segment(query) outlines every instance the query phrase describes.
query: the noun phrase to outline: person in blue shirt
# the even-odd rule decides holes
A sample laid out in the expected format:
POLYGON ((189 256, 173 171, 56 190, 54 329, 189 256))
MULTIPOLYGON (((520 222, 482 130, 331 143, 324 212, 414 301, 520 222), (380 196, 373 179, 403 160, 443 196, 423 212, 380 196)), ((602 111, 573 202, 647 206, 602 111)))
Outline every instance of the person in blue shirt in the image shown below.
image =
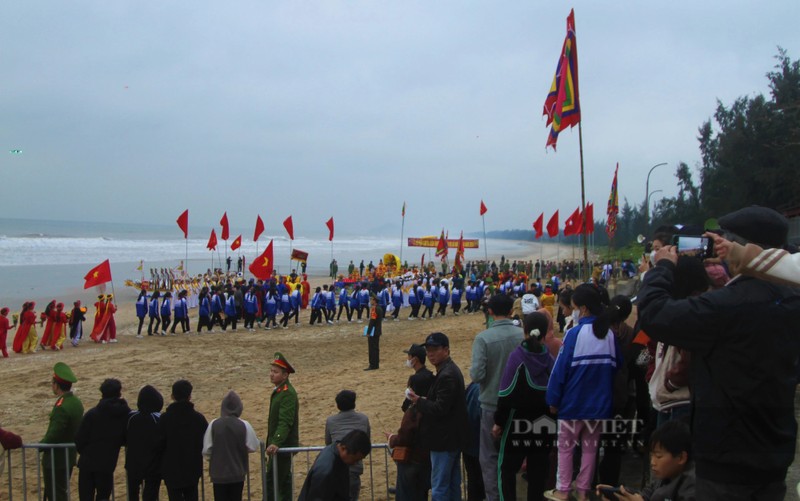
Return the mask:
POLYGON ((360 285, 356 284, 351 292, 349 296, 349 300, 350 314, 348 317, 348 322, 352 322, 354 315, 358 309, 359 299, 358 294, 360 289, 360 285))
POLYGON ((433 308, 434 298, 432 290, 430 283, 426 283, 422 302, 424 309, 421 317, 422 321, 426 319, 426 313, 428 318, 432 318, 433 312, 433 308))
POLYGON ((370 294, 366 282, 364 282, 361 286, 359 293, 358 319, 358 323, 362 323, 362 315, 365 309, 369 308, 370 294))
POLYGON ((146 289, 143 288, 140 292, 135 304, 136 310, 136 316, 138 317, 139 321, 137 333, 137 338, 142 338, 141 332, 144 322, 145 317, 147 313, 148 308, 147 293, 146 289))
POLYGON ((291 314, 292 310, 290 294, 286 291, 280 295, 280 308, 283 315, 281 322, 282 328, 287 329, 288 327, 288 323, 292 315, 291 314))
POLYGON ((239 313, 236 306, 235 298, 233 290, 230 288, 228 289, 227 298, 225 304, 225 322, 223 326, 223 331, 225 331, 229 325, 231 326, 234 331, 236 330, 239 313))
POLYGON ((295 319, 295 325, 299 324, 299 315, 302 304, 301 284, 295 284, 294 288, 290 295, 290 302, 292 310, 291 316, 295 319))
POLYGON ((351 321, 351 317, 352 313, 349 305, 347 288, 343 285, 340 290, 339 294, 339 298, 338 311, 336 319, 337 324, 340 320, 343 309, 346 313, 346 316, 349 322, 351 321))
POLYGON ((336 306, 336 298, 334 292, 334 287, 332 284, 328 289, 325 295, 326 316, 326 320, 328 324, 333 324, 335 314, 336 306))
POLYGON ((181 290, 176 301, 174 303, 174 320, 170 331, 171 335, 175 335, 175 329, 180 322, 183 334, 188 331, 188 305, 186 299, 187 290, 181 290))
POLYGON ((280 297, 278 294, 276 286, 272 284, 267 292, 266 292, 264 301, 265 305, 264 309, 266 317, 266 322, 265 329, 267 330, 278 327, 276 320, 278 309, 278 305, 280 301, 280 297))
POLYGON ((164 296, 161 305, 161 328, 162 330, 161 335, 166 336, 169 326, 171 318, 172 308, 172 296, 171 292, 167 291, 164 296))
POLYGON ((159 327, 161 321, 159 313, 159 301, 160 293, 156 289, 153 293, 149 303, 148 314, 150 320, 148 328, 148 335, 152 336, 154 330, 158 335, 159 327), (155 329, 153 329, 153 325, 155 322, 155 329))
POLYGON ((210 300, 211 314, 211 318, 209 330, 213 329, 213 326, 217 324, 222 328, 224 325, 221 315, 224 310, 224 296, 222 290, 220 289, 214 292, 210 300))
POLYGON ((258 298, 255 293, 254 287, 250 286, 244 296, 244 327, 251 332, 254 332, 254 326, 256 315, 258 311, 258 298))
POLYGON ((558 464, 556 490, 545 494, 548 499, 566 499, 572 482, 574 443, 582 443, 580 471, 575 482, 578 493, 584 497, 592 490, 597 448, 601 431, 600 420, 612 419, 612 405, 615 374, 622 364, 622 357, 617 339, 610 328, 620 313, 618 308, 608 308, 607 294, 603 294, 599 288, 591 284, 582 284, 575 289, 571 298, 572 308, 579 311, 579 323, 567 332, 547 386, 546 401, 551 413, 558 418, 558 464))
POLYGON ((439 307, 437 313, 438 315, 445 316, 448 303, 450 296, 448 285, 447 281, 443 280, 439 284, 438 297, 439 307))
POLYGON ((310 325, 319 324, 321 325, 322 321, 322 309, 324 298, 322 294, 322 287, 316 287, 315 292, 310 302, 311 312, 310 325))
POLYGON ((203 287, 200 292, 198 302, 198 311, 199 317, 197 329, 197 333, 199 334, 204 326, 207 327, 207 331, 211 331, 211 323, 210 310, 211 310, 209 297, 209 291, 208 287, 203 287))
POLYGON ((420 292, 417 282, 414 282, 410 291, 408 295, 409 306, 411 307, 411 312, 408 318, 409 320, 413 320, 417 319, 421 301, 419 296, 420 292))
POLYGON ((461 308, 461 302, 462 292, 460 288, 455 284, 451 292, 451 302, 454 315, 458 315, 461 308))
POLYGON ((394 310, 392 314, 394 321, 398 321, 398 317, 400 309, 403 303, 403 294, 400 281, 398 281, 392 286, 391 300, 394 310))

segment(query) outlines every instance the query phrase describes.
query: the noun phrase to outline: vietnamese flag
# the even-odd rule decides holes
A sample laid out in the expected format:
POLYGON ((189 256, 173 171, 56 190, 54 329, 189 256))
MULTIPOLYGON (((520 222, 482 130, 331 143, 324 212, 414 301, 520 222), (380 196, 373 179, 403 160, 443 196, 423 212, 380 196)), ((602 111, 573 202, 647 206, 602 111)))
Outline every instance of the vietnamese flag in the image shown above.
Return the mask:
POLYGON ((577 235, 582 233, 583 225, 582 215, 579 207, 576 209, 565 222, 564 235, 567 236, 577 235))
POLYGON ((546 227, 548 232, 548 236, 551 238, 558 236, 559 232, 559 211, 557 210, 549 220, 546 227))
POLYGON ((184 233, 184 238, 187 239, 188 237, 188 217, 189 213, 188 208, 178 217, 176 221, 179 227, 184 233))
POLYGON ((332 216, 326 223, 327 228, 328 226, 329 232, 329 241, 332 241, 334 236, 334 220, 332 216))
POLYGON ((480 215, 482 216, 487 212, 487 208, 483 201, 484 200, 481 200, 480 207, 480 215))
POLYGON ((90 270, 84 277, 85 280, 84 289, 88 289, 88 288, 106 283, 112 280, 109 259, 106 260, 90 270))
POLYGON ((212 251, 216 249, 218 241, 217 242, 217 237, 215 231, 216 230, 212 228, 211 232, 210 237, 207 244, 207 249, 212 251))
POLYGON ((265 228, 264 224, 262 220, 259 215, 257 215, 257 219, 255 227, 254 236, 252 241, 257 242, 260 235, 264 232, 265 228))
POLYGON ((229 238, 229 225, 227 216, 227 212, 225 212, 222 217, 220 221, 220 224, 222 228, 221 231, 221 239, 227 241, 229 238))
POLYGON ((538 239, 543 236, 543 213, 542 213, 533 224, 533 228, 535 229, 535 238, 538 239))
POLYGON ((241 240, 242 236, 240 234, 231 244, 231 250, 234 251, 238 249, 241 245, 241 240))
POLYGON ((284 226, 289 236, 290 240, 294 240, 294 239, 292 216, 291 215, 285 219, 283 223, 284 226))
POLYGON ((271 240, 264 252, 255 259, 249 266, 249 270, 257 279, 266 280, 271 277, 273 270, 273 241, 271 240))

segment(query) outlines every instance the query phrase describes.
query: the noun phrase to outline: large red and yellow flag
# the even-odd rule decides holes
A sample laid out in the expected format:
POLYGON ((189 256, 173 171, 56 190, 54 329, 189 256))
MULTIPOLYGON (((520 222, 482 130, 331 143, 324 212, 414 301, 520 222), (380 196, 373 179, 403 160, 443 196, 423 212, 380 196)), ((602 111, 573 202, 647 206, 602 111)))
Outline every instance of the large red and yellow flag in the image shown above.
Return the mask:
POLYGON ((463 231, 462 229, 460 236, 456 253, 455 260, 454 268, 459 271, 463 269, 464 253, 464 246, 463 231))
POLYGON ((257 279, 264 280, 269 279, 273 271, 273 241, 272 239, 262 254, 257 257, 249 266, 249 270, 257 279))
POLYGON ((559 133, 568 127, 572 127, 580 123, 580 109, 578 75, 578 64, 574 14, 572 9, 567 19, 567 34, 564 42, 551 88, 544 104, 543 114, 548 116, 546 125, 552 125, 545 147, 552 146, 555 151, 559 133))
POLYGON ((617 176, 618 172, 618 162, 617 164, 608 201, 607 210, 607 222, 605 230, 609 238, 613 238, 616 232, 617 226, 617 215, 619 211, 618 192, 618 180, 617 176))
POLYGON ((448 254, 448 250, 447 239, 446 241, 444 230, 442 230, 439 241, 437 245, 436 256, 440 257, 444 261, 448 254))
POLYGON ((88 289, 88 288, 106 283, 112 280, 109 260, 107 259, 89 271, 84 278, 85 280, 84 289, 88 289))
POLYGON ((242 240, 242 236, 240 234, 231 244, 231 250, 234 251, 238 249, 241 245, 242 240))

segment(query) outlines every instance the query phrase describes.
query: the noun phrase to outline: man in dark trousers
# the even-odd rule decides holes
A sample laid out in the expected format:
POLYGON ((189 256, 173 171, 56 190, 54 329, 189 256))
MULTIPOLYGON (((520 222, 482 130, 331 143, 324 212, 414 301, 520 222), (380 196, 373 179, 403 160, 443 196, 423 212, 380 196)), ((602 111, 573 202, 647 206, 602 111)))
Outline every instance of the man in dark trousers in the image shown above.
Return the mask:
MULTIPOLYGON (((83 406, 81 402, 71 391, 72 384, 78 381, 76 376, 67 364, 59 362, 54 365, 51 387, 54 394, 58 397, 51 412, 47 432, 40 442, 47 444, 60 444, 73 442, 83 416, 83 406)), ((45 501, 67 501, 69 497, 68 486, 68 481, 76 461, 76 451, 72 449, 59 448, 54 450, 44 449, 42 456, 42 473, 44 481, 44 488, 43 497, 45 501)))
POLYGON ((266 444, 266 454, 270 456, 266 471, 267 481, 267 492, 265 498, 269 501, 289 501, 293 498, 291 470, 291 456, 287 454, 278 454, 279 449, 283 447, 295 447, 299 445, 299 405, 297 393, 289 380, 289 375, 295 373, 295 369, 289 363, 282 353, 276 352, 270 368, 270 382, 274 385, 271 395, 268 422, 268 430, 266 444), (273 468, 277 468, 278 472, 277 487, 278 495, 275 499, 275 489, 273 468))
POLYGON ((422 442, 430 448, 431 468, 431 497, 435 500, 460 499, 461 481, 460 454, 468 444, 468 430, 464 380, 460 369, 450 357, 449 340, 447 336, 439 331, 428 335, 424 344, 428 358, 438 371, 427 397, 421 397, 412 391, 408 391, 408 397, 422 415, 420 434, 422 442))
POLYGON ((159 422, 164 402, 162 396, 154 386, 146 385, 140 389, 137 400, 137 411, 132 411, 128 418, 126 433, 126 464, 129 501, 139 501, 141 488, 142 501, 158 501, 161 480, 160 468, 161 464, 161 455, 159 439, 159 422))
POLYGON ((382 322, 384 313, 382 308, 378 304, 377 296, 373 295, 370 296, 369 323, 365 330, 365 334, 368 340, 368 348, 369 366, 363 370, 367 371, 372 370, 376 370, 379 368, 380 346, 379 348, 380 337, 382 333, 382 322))
POLYGON ((172 402, 161 416, 159 423, 160 436, 163 452, 161 467, 161 474, 167 488, 169 501, 198 501, 198 483, 203 471, 202 449, 204 436, 208 423, 205 417, 194 409, 191 397, 193 387, 188 380, 179 380, 172 385, 172 402))
POLYGON ((110 500, 113 487, 113 476, 121 447, 125 442, 125 432, 130 408, 121 395, 122 385, 118 379, 107 379, 100 385, 101 399, 97 406, 86 412, 75 437, 76 450, 80 455, 77 465, 79 469, 79 495, 81 501, 110 500))

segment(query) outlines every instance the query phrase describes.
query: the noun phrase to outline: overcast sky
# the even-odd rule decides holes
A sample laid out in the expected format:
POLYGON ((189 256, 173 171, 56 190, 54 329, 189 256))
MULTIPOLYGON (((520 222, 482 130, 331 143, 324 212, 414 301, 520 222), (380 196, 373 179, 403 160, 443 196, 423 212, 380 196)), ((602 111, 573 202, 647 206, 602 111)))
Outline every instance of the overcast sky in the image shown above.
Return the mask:
POLYGON ((595 202, 597 219, 603 216, 616 162, 620 164, 619 196, 637 204, 644 199, 647 170, 657 163, 668 162, 654 171, 649 182, 655 198, 676 195, 675 168, 681 160, 694 167, 699 163, 697 128, 714 113, 717 98, 728 105, 738 96, 769 93, 765 73, 772 69, 778 44, 800 59, 799 1, 627 2, 627 6, 607 2, 337 1, 138 2, 130 1, 25 1, 6 2, 0 22, 0 168, 2 179, 1 217, 171 224, 183 209, 190 208, 190 225, 206 234, 226 209, 233 227, 250 227, 260 213, 270 233, 282 232, 281 221, 292 213, 297 234, 323 234, 327 218, 334 216, 338 232, 353 233, 399 229, 402 203, 407 202, 406 235, 480 230, 479 203, 486 202, 486 229, 529 228, 537 215, 560 209, 562 220, 580 204, 578 127, 561 133, 557 152, 544 150, 547 132, 541 113, 565 35, 565 20, 571 6, 575 9, 580 81, 587 202, 595 202))

